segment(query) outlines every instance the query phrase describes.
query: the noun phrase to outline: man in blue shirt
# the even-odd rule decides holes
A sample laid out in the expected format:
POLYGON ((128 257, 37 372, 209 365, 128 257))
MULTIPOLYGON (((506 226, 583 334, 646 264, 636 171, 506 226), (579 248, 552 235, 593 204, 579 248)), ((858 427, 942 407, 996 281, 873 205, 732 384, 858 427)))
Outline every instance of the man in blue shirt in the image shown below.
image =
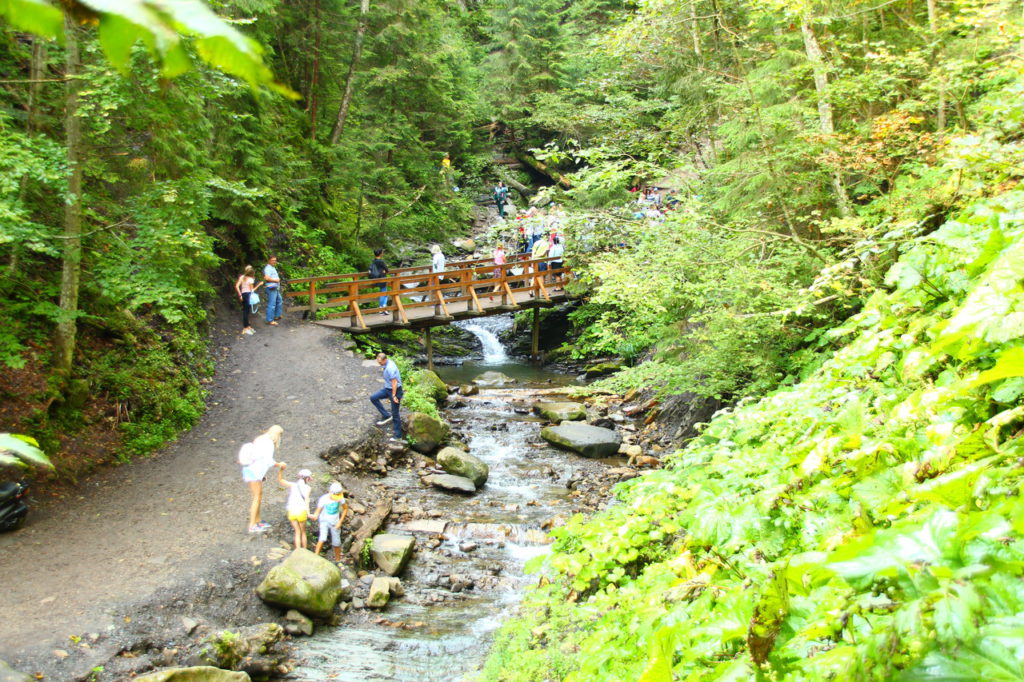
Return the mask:
POLYGON ((267 297, 266 320, 267 324, 277 326, 282 316, 282 300, 280 286, 280 277, 276 268, 277 260, 276 255, 271 255, 268 259, 268 264, 264 267, 263 276, 267 297))
POLYGON ((394 440, 400 440, 402 436, 401 421, 399 411, 400 403, 404 393, 399 369, 394 361, 389 359, 385 353, 378 353, 377 360, 383 371, 384 387, 371 395, 370 400, 381 416, 380 420, 375 423, 380 426, 386 426, 390 421, 393 425, 394 440), (386 399, 390 404, 390 416, 384 408, 381 402, 386 399))

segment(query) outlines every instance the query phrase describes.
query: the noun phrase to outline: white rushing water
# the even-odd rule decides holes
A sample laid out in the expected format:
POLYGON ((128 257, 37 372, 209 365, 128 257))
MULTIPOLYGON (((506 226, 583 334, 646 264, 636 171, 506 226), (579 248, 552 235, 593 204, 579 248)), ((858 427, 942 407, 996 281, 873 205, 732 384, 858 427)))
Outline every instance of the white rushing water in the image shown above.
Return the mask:
POLYGON ((508 356, 498 337, 499 333, 511 327, 513 321, 511 315, 497 315, 476 320, 459 322, 457 326, 475 335, 480 341, 483 347, 483 364, 500 364, 508 361, 508 356))

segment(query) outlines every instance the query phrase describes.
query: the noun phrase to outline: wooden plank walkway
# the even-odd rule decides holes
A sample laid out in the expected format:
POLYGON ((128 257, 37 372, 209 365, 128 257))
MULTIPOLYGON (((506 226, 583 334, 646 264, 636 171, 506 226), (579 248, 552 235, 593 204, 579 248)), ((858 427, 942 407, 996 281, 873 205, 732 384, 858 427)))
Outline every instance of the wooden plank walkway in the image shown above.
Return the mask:
POLYGON ((501 314, 516 310, 551 306, 567 298, 565 287, 572 278, 571 269, 562 266, 562 261, 549 258, 530 260, 521 255, 511 255, 509 263, 498 267, 489 260, 474 260, 451 263, 444 273, 431 273, 429 265, 397 269, 384 278, 373 279, 365 272, 291 280, 284 296, 288 311, 310 311, 316 324, 342 329, 352 333, 366 333, 391 329, 413 328, 421 329, 450 324, 453 320, 501 314), (387 295, 387 305, 380 307, 378 298, 387 295))

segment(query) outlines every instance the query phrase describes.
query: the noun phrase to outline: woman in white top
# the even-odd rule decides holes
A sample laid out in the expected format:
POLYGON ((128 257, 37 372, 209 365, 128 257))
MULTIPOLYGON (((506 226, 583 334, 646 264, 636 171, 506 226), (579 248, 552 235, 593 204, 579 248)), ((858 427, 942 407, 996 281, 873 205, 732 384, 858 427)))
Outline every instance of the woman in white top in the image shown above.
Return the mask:
POLYGON ((438 244, 431 245, 430 251, 432 254, 432 272, 437 273, 444 272, 446 267, 446 259, 438 244))
POLYGON ((293 529, 295 549, 307 549, 307 538, 305 526, 309 513, 309 503, 311 491, 312 472, 307 469, 301 469, 298 473, 297 480, 293 482, 282 479, 284 465, 278 471, 278 482, 281 486, 290 489, 286 505, 288 519, 293 529))
POLYGON ((275 450, 279 447, 283 429, 278 425, 274 425, 265 432, 256 437, 253 441, 242 446, 239 453, 239 462, 243 467, 242 471, 243 479, 248 485, 251 493, 251 499, 248 529, 250 533, 266 532, 271 527, 260 520, 260 512, 264 479, 268 470, 273 467, 285 468, 285 463, 275 462, 275 450))

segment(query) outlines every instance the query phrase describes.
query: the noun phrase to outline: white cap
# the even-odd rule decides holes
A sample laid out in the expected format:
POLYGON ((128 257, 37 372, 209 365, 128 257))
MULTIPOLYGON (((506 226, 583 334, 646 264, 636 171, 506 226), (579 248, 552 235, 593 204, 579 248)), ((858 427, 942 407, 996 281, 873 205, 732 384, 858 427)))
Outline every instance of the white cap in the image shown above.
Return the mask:
POLYGON ((301 478, 312 478, 312 472, 308 469, 301 469, 298 473, 298 477, 301 478))
POLYGON ((329 487, 329 492, 332 494, 336 494, 341 493, 343 489, 341 484, 337 482, 332 482, 329 487))

